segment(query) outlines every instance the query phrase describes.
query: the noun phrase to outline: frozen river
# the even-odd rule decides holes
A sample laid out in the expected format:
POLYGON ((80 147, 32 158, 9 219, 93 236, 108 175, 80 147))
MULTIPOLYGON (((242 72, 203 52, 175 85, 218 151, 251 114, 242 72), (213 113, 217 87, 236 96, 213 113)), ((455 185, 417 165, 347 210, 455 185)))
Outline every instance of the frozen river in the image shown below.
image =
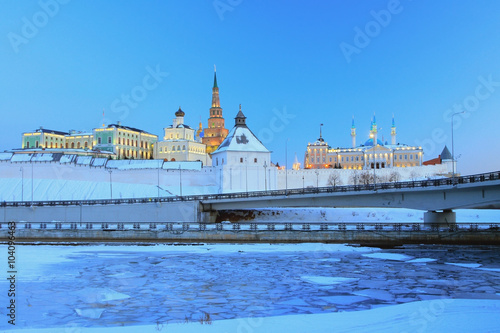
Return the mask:
MULTIPOLYGON (((63 332, 79 332, 87 328, 99 330, 108 327, 138 327, 144 325, 169 332, 174 329, 199 331, 201 322, 208 321, 214 329, 220 320, 247 318, 245 331, 240 324, 230 331, 252 332, 264 326, 267 319, 290 315, 288 322, 320 314, 355 312, 361 314, 374 309, 400 309, 399 303, 418 304, 428 308, 427 316, 412 307, 402 312, 404 327, 398 331, 418 332, 424 322, 435 323, 431 319, 458 305, 473 305, 474 309, 487 306, 500 312, 500 247, 409 246, 389 250, 329 244, 289 244, 285 245, 249 244, 206 244, 202 245, 167 245, 145 246, 130 245, 62 246, 17 246, 16 305, 16 328, 51 329, 59 328, 63 332)), ((0 329, 13 329, 7 323, 4 304, 8 304, 8 282, 3 278, 0 287, 1 318, 0 329)), ((2 245, 0 258, 4 273, 7 271, 6 245, 2 245)), ((317 324, 324 322, 324 331, 331 331, 327 319, 318 316, 317 324)), ((486 324, 500 325, 499 318, 495 324, 490 318, 486 324)))

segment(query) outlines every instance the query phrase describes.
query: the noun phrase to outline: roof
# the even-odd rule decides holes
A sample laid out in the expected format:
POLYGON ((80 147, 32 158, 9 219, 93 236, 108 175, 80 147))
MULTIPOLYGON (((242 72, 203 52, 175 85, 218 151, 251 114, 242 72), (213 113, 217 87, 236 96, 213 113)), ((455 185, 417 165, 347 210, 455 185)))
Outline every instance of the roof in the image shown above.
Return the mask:
POLYGON ((120 125, 116 124, 111 124, 107 126, 109 127, 107 128, 112 128, 112 127, 124 129, 132 131, 144 133, 152 135, 155 135, 150 133, 136 128, 125 126, 120 125))
POLYGON ((235 151, 258 152, 264 152, 268 153, 270 152, 262 143, 252 132, 247 126, 240 126, 236 125, 238 126, 233 127, 219 147, 215 150, 213 154, 226 151, 235 151))
POLYGON ((63 135, 67 135, 70 133, 65 132, 52 130, 48 129, 40 128, 39 130, 38 128, 35 132, 49 133, 52 134, 63 135))
MULTIPOLYGON (((371 138, 367 140, 364 144, 364 146, 373 146, 373 140, 374 142, 373 138, 371 138)), ((382 141, 378 139, 377 140, 377 144, 382 146, 384 145, 382 141)))
MULTIPOLYGON (((180 128, 193 129, 189 126, 184 124, 180 124, 175 127, 176 128, 180 128)), ((169 128, 174 128, 173 125, 169 125, 168 129, 169 128)))
POLYGON ((446 145, 440 155, 441 156, 441 160, 452 160, 453 158, 450 152, 447 147, 446 145))

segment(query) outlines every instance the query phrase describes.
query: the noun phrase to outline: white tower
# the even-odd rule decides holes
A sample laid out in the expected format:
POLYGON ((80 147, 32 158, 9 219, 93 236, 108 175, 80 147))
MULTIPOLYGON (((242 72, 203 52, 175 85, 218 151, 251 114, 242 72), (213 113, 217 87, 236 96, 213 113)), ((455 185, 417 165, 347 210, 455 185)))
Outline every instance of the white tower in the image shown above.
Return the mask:
POLYGON ((395 125, 394 114, 392 118, 391 135, 391 143, 392 145, 396 145, 396 129, 395 125))

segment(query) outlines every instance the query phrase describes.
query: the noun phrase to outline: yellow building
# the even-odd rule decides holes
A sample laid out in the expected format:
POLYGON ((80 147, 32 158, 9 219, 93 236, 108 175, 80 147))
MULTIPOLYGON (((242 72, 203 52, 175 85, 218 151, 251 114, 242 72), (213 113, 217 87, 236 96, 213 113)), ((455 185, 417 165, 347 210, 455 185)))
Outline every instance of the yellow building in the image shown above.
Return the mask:
POLYGON ((65 136, 69 134, 65 132, 51 130, 41 127, 33 132, 29 132, 23 133, 22 142, 22 149, 45 148, 65 148, 65 136))
POLYGON ((409 146, 404 144, 396 143, 396 129, 393 117, 391 131, 391 144, 385 143, 378 139, 378 132, 375 115, 372 120, 370 132, 370 137, 365 143, 358 146, 356 144, 356 130, 353 119, 351 130, 352 144, 352 148, 332 148, 323 140, 320 129, 320 137, 315 143, 309 143, 305 155, 304 164, 306 168, 311 169, 330 168, 364 170, 365 169, 379 169, 397 167, 410 167, 423 165, 423 151, 421 147, 409 146))
POLYGON ((122 126, 120 122, 117 123, 109 125, 105 128, 97 128, 93 130, 93 144, 94 150, 113 152, 116 156, 117 159, 153 159, 153 144, 157 141, 158 137, 142 130, 126 126, 122 126))
POLYGON ((201 161, 205 166, 210 165, 211 160, 206 151, 207 146, 195 138, 195 130, 184 123, 185 112, 180 107, 176 113, 172 125, 164 129, 164 136, 163 141, 156 142, 154 146, 154 159, 163 159, 167 161, 201 161))

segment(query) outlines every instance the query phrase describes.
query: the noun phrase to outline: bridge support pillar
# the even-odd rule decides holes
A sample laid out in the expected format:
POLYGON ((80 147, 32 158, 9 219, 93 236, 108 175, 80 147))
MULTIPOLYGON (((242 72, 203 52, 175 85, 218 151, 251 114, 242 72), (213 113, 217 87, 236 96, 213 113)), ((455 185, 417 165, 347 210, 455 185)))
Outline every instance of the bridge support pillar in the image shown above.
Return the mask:
POLYGON ((456 213, 451 210, 444 210, 441 212, 433 211, 429 211, 424 213, 424 224, 440 224, 444 225, 455 224, 456 222, 456 213))

